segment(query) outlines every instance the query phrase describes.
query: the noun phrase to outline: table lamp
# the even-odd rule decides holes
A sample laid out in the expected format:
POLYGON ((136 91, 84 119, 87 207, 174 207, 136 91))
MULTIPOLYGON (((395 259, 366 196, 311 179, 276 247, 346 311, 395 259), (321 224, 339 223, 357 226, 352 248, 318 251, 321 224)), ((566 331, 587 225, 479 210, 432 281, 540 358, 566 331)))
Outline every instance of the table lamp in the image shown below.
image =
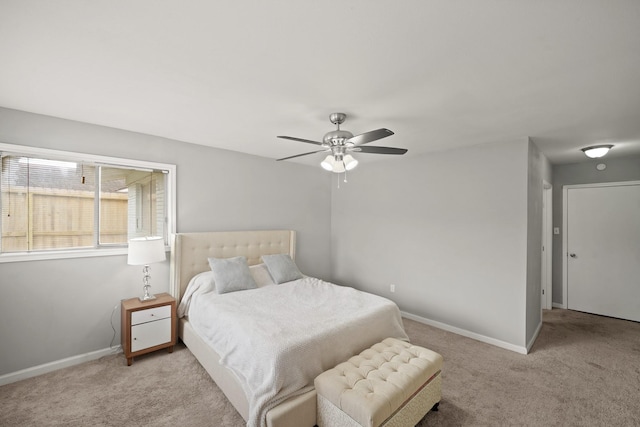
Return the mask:
POLYGON ((129 240, 128 257, 128 265, 144 265, 143 270, 143 287, 144 295, 139 297, 140 301, 145 301, 154 300, 156 297, 150 293, 150 275, 149 264, 164 261, 166 258, 164 240, 162 237, 142 237, 129 240))

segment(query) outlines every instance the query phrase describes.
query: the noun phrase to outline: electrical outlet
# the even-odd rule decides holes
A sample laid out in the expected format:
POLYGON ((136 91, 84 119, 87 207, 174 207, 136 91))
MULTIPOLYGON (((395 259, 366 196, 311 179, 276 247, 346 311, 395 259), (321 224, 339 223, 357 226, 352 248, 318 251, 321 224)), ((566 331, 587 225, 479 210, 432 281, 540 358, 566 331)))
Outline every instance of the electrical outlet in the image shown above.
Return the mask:
POLYGON ((395 284, 391 284, 390 287, 390 292, 393 293, 395 292, 395 284))
POLYGON ((553 230, 553 234, 555 235, 559 235, 560 233, 560 228, 558 227, 554 227, 553 230))

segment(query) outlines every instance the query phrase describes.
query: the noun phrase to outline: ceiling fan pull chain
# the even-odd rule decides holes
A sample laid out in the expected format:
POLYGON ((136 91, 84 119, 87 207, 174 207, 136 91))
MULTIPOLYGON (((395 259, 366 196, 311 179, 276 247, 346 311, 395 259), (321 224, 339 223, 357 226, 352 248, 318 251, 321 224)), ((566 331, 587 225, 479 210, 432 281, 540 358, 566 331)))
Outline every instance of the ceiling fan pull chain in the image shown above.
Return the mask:
POLYGON ((344 175, 344 181, 342 182, 347 183, 347 171, 345 168, 344 175))

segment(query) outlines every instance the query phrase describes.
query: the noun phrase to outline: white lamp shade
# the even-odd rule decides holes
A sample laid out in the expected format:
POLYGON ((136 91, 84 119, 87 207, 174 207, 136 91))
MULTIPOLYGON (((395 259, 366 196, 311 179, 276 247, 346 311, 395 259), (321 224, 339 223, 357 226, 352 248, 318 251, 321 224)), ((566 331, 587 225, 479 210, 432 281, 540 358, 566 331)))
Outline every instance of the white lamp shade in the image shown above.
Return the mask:
POLYGON ((128 265, 145 265, 166 260, 164 240, 162 237, 143 237, 129 240, 128 257, 128 265))

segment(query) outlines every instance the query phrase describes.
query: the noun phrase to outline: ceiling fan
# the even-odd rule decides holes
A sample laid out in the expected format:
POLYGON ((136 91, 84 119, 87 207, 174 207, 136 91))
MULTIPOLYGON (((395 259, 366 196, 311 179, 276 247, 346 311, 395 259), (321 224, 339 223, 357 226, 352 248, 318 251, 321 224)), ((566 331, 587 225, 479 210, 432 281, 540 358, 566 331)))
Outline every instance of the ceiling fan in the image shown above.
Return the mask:
POLYGON ((404 154, 409 150, 400 148, 372 146, 362 146, 365 144, 393 135, 392 131, 385 128, 381 128, 354 136, 351 132, 340 129, 340 125, 344 122, 347 116, 343 113, 332 113, 330 116, 330 121, 337 126, 337 129, 329 132, 324 135, 322 142, 287 136, 277 136, 280 138, 317 145, 322 147, 322 149, 278 159, 280 161, 322 152, 331 153, 321 162, 321 166, 326 170, 336 173, 341 173, 356 167, 359 162, 349 153, 354 152, 381 154, 387 154, 400 155, 404 154))

